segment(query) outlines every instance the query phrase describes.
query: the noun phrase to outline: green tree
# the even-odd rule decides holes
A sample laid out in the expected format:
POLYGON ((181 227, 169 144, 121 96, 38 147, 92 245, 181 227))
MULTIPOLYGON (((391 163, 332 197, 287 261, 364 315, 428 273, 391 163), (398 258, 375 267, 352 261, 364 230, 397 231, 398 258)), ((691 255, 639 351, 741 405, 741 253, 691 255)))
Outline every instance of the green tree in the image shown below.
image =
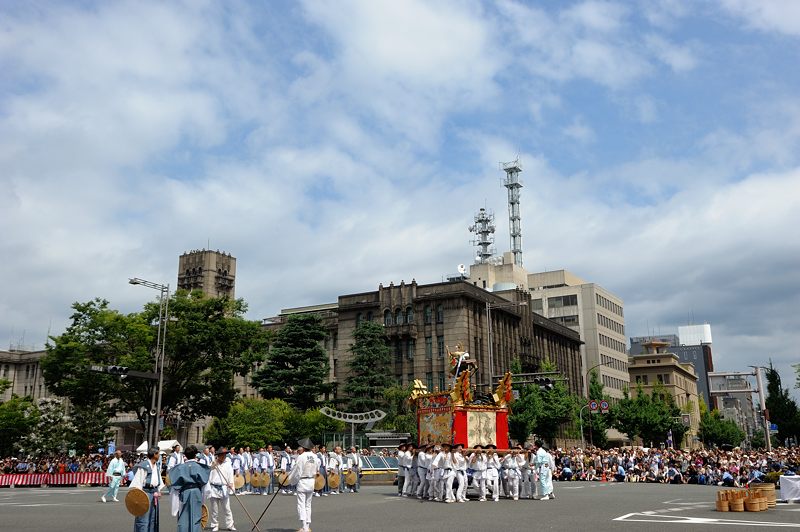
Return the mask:
POLYGON ((109 420, 112 414, 109 404, 98 404, 94 406, 88 405, 73 405, 70 417, 70 424, 67 435, 69 447, 81 453, 88 452, 96 452, 99 447, 104 447, 114 434, 110 429, 109 420))
POLYGON ((0 456, 4 457, 13 455, 19 450, 19 446, 25 436, 32 431, 38 420, 39 414, 38 410, 30 397, 20 397, 13 395, 10 400, 0 403, 0 456))
MULTIPOLYGON (((224 416, 237 393, 233 384, 234 375, 245 375, 256 361, 262 360, 269 341, 269 334, 256 322, 242 319, 246 306, 244 301, 205 297, 199 290, 191 293, 180 290, 171 296, 165 348, 162 415, 173 415, 185 421, 193 421, 205 416, 224 416)), ((41 364, 46 385, 57 395, 68 398, 77 408, 90 408, 100 404, 109 405, 108 415, 124 412, 138 412, 144 429, 144 411, 149 410, 156 381, 136 378, 127 378, 89 371, 91 366, 118 365, 134 370, 152 372, 155 360, 154 354, 159 312, 159 302, 148 303, 142 312, 124 315, 110 308, 106 300, 96 299, 86 303, 74 303, 71 323, 63 334, 52 338, 41 364)))
POLYGON ((66 451, 68 446, 72 430, 72 426, 65 410, 62 400, 55 398, 43 398, 37 400, 36 404, 39 415, 30 432, 23 437, 20 443, 21 449, 26 453, 34 456, 51 455, 66 451))
POLYGON ((11 386, 12 385, 11 381, 10 381, 6 379, 0 379, 0 395, 4 394, 6 390, 8 390, 11 386))
POLYGON ((277 333, 264 365, 252 378, 252 384, 264 398, 281 398, 302 411, 318 406, 321 397, 331 389, 327 381, 329 370, 328 357, 321 343, 329 335, 319 315, 291 315, 277 333))
POLYGON ((800 411, 796 402, 791 398, 787 389, 782 388, 780 376, 770 361, 770 367, 766 370, 767 390, 767 396, 765 401, 766 407, 769 413, 770 422, 778 426, 778 432, 777 437, 778 441, 784 441, 788 438, 796 438, 800 437, 800 411))
POLYGON ((665 392, 662 386, 658 385, 654 386, 651 393, 646 393, 640 384, 636 389, 636 396, 632 399, 626 389, 622 399, 612 408, 613 424, 619 430, 625 433, 632 439, 641 438, 644 445, 657 445, 667 440, 668 434, 671 430, 674 444, 680 446, 687 429, 680 421, 680 411, 671 395, 665 392))
POLYGON ((738 446, 745 438, 745 433, 738 427, 734 421, 723 419, 719 411, 715 409, 710 412, 707 411, 702 414, 699 429, 699 436, 706 445, 713 446, 719 446, 724 444, 738 446))
POLYGON ((509 436, 514 440, 518 442, 524 442, 528 439, 529 435, 536 431, 539 414, 544 410, 541 396, 537 387, 529 384, 518 387, 519 397, 513 402, 509 419, 509 436))
POLYGON ((396 384, 385 389, 385 409, 387 416, 379 422, 378 426, 383 429, 403 433, 410 433, 412 441, 417 439, 417 428, 416 415, 412 407, 410 400, 413 385, 403 386, 396 384))
POLYGON ((304 413, 306 432, 301 434, 296 434, 297 438, 308 437, 315 443, 323 441, 323 434, 340 433, 346 430, 346 425, 344 422, 331 418, 321 413, 320 409, 311 409, 304 413))
POLYGON ((241 399, 233 404, 226 416, 214 419, 206 432, 206 438, 207 442, 216 446, 249 446, 256 449, 267 444, 284 442, 288 432, 285 420, 295 412, 288 403, 279 399, 241 399))
MULTIPOLYGON (((607 438, 608 420, 609 422, 608 414, 597 413, 593 414, 589 411, 588 420, 588 438, 590 443, 598 447, 605 448, 608 442, 607 438)), ((589 398, 596 401, 607 400, 611 404, 609 396, 604 393, 604 386, 599 378, 596 370, 593 370, 590 375, 589 388, 589 398)))
POLYGON ((349 412, 364 412, 376 409, 386 404, 385 390, 394 384, 394 380, 391 375, 391 351, 387 343, 384 328, 381 324, 371 321, 364 321, 359 324, 353 332, 354 342, 350 349, 352 356, 349 364, 350 374, 343 389, 349 398, 348 407, 349 412))
MULTIPOLYGON (((758 430, 754 432, 750 442, 751 447, 755 449, 766 449, 766 441, 764 437, 764 430, 758 430)), ((777 447, 781 445, 776 435, 771 435, 771 444, 773 447, 777 447)))

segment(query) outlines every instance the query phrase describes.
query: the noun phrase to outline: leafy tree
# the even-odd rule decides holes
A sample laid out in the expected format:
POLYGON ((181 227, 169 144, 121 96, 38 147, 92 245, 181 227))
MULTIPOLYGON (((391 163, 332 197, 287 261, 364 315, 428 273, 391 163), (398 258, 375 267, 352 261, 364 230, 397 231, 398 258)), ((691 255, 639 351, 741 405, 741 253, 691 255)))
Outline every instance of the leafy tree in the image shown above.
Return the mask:
POLYGON ((277 333, 264 365, 252 378, 252 384, 264 398, 281 398, 302 411, 317 406, 321 396, 328 392, 331 388, 327 381, 329 370, 328 357, 321 343, 329 334, 318 315, 291 315, 277 333))
POLYGON ((286 418, 293 413, 292 407, 287 403, 279 399, 242 399, 233 404, 225 417, 214 419, 206 432, 206 441, 216 446, 224 445, 247 446, 257 448, 272 443, 282 442, 287 436, 286 418))
POLYGON ((744 440, 746 435, 736 424, 733 420, 727 420, 722 418, 720 412, 715 409, 710 412, 706 411, 701 416, 699 431, 699 435, 701 439, 706 445, 717 446, 725 444, 737 446, 744 440))
POLYGON ((783 441, 789 438, 796 438, 800 437, 800 411, 796 402, 790 397, 787 389, 782 388, 780 376, 770 363, 770 367, 766 370, 767 388, 767 396, 765 402, 767 410, 769 411, 770 421, 778 426, 778 432, 777 437, 778 441, 783 441))
POLYGON ((11 399, 0 404, 0 456, 10 456, 19 450, 19 445, 25 436, 29 434, 38 421, 39 414, 38 410, 30 397, 21 397, 13 395, 11 399))
POLYGON ((632 399, 626 390, 623 397, 612 409, 614 426, 620 431, 625 433, 632 439, 640 437, 645 445, 656 445, 667 440, 667 435, 671 429, 674 444, 680 446, 687 429, 679 420, 680 411, 671 395, 665 392, 662 386, 656 385, 648 395, 640 384, 636 389, 636 396, 632 399))
POLYGON ((325 433, 340 433, 346 430, 346 423, 329 417, 321 413, 319 409, 312 409, 304 413, 304 418, 306 430, 304 433, 295 434, 296 438, 308 437, 316 443, 321 442, 325 433))
POLYGON ((72 425, 66 414, 62 400, 55 398, 41 398, 36 403, 39 415, 30 432, 23 437, 20 444, 23 451, 33 456, 46 455, 51 455, 66 451, 68 446, 72 429, 72 425))
POLYGON ((412 441, 417 439, 417 428, 416 415, 411 406, 410 398, 413 387, 412 385, 404 386, 394 385, 385 389, 385 409, 387 416, 379 422, 378 426, 383 429, 404 433, 410 433, 412 441))
POLYGON ((10 388, 12 384, 8 379, 0 379, 0 395, 4 394, 6 390, 10 388))
POLYGON ((358 325, 354 331, 353 336, 355 341, 350 350, 352 357, 349 364, 350 374, 344 387, 344 391, 349 397, 348 409, 352 412, 365 412, 384 406, 386 402, 385 391, 395 383, 391 375, 391 350, 387 343, 384 328, 381 324, 371 321, 364 321, 358 325))
POLYGON ((544 410, 541 396, 537 388, 530 384, 519 387, 519 398, 513 402, 511 414, 509 416, 509 436, 514 440, 520 442, 524 442, 528 439, 529 435, 536 431, 539 413, 544 410))
MULTIPOLYGON (((607 445, 608 414, 593 414, 590 412, 588 418, 588 434, 590 443, 598 447, 605 448, 607 445)), ((604 393, 604 386, 599 378, 596 370, 593 370, 590 375, 589 388, 589 399, 599 401, 604 399, 610 402, 610 397, 604 393)))
MULTIPOLYGON (((766 449, 766 441, 764 437, 764 430, 758 430, 754 432, 750 442, 751 447, 755 449, 766 449)), ((771 444, 773 447, 777 447, 781 445, 776 435, 771 435, 771 444)))
MULTIPOLYGON (((186 421, 193 421, 207 415, 224 416, 237 393, 233 385, 233 375, 245 375, 256 361, 262 360, 270 338, 257 322, 245 320, 241 317, 246 310, 244 301, 205 297, 199 290, 191 293, 179 290, 171 296, 165 348, 162 415, 172 414, 186 421)), ((138 412, 144 429, 145 420, 143 411, 149 410, 156 381, 90 372, 90 366, 119 365, 134 370, 153 372, 159 311, 159 302, 148 303, 142 312, 124 315, 110 308, 107 300, 96 299, 85 303, 73 303, 72 322, 63 334, 52 338, 41 364, 46 385, 57 395, 68 398, 75 407, 88 409, 100 404, 109 405, 108 416, 121 412, 138 412)))
POLYGON ((114 434, 109 428, 109 420, 111 416, 109 404, 98 404, 94 406, 74 405, 71 412, 68 436, 69 447, 80 452, 95 452, 100 447, 104 447, 114 434))

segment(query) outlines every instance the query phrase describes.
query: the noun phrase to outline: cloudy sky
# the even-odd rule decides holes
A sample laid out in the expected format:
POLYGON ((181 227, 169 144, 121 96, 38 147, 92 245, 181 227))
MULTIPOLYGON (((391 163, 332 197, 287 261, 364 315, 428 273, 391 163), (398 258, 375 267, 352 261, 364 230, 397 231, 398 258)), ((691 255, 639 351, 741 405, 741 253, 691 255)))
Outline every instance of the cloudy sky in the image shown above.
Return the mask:
POLYGON ((251 319, 275 315, 281 308, 334 301, 338 294, 374 290, 380 282, 437 282, 474 256, 467 227, 480 206, 496 211, 498 252, 508 250, 506 195, 498 162, 520 158, 523 164, 522 215, 524 259, 528 271, 566 268, 624 298, 628 336, 672 332, 686 323, 712 323, 717 369, 738 370, 772 359, 790 385, 800 343, 800 2, 755 0, 603 2, 355 1, 292 2, 3 2, 0 7, 0 272, 5 280, 0 305, 0 344, 44 345, 47 332, 62 333, 74 302, 101 296, 123 312, 135 311, 156 294, 126 283, 131 275, 175 285, 178 254, 209 245, 238 257, 237 295, 249 301, 251 319))

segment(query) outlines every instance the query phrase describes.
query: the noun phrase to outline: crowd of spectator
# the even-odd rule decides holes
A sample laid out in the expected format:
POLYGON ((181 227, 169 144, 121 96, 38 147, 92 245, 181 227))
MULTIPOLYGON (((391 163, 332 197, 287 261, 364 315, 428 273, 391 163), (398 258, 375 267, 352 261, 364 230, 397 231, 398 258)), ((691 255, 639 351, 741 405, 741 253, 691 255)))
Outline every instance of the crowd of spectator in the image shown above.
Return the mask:
MULTIPOLYGON (((66 454, 51 457, 45 456, 36 458, 26 457, 7 457, 0 462, 0 474, 40 474, 44 473, 55 474, 93 472, 104 472, 111 457, 99 453, 70 456, 66 454)), ((136 453, 128 452, 123 454, 124 461, 132 467, 137 458, 136 453)))

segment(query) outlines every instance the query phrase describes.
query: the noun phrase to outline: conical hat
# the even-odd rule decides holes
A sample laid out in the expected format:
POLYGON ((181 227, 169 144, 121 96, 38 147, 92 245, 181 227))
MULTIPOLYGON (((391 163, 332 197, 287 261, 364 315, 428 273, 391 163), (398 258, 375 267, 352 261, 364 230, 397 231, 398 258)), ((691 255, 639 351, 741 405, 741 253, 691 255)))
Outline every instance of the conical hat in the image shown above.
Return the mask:
POLYGON ((128 492, 125 498, 125 505, 130 514, 136 517, 140 517, 144 515, 148 512, 150 504, 149 498, 143 490, 136 488, 131 488, 128 492))
POLYGON ((297 441, 298 446, 302 447, 307 450, 311 450, 314 446, 313 442, 309 439, 305 438, 297 441))
POLYGON ((328 474, 328 481, 329 487, 335 489, 339 487, 340 483, 340 477, 338 473, 332 472, 328 474))
POLYGON ((209 512, 208 507, 204 504, 202 504, 201 509, 201 528, 204 529, 207 527, 209 518, 209 512))
POLYGON ((325 484, 325 478, 322 474, 318 473, 315 476, 315 480, 314 489, 316 490, 320 490, 324 488, 325 484))

